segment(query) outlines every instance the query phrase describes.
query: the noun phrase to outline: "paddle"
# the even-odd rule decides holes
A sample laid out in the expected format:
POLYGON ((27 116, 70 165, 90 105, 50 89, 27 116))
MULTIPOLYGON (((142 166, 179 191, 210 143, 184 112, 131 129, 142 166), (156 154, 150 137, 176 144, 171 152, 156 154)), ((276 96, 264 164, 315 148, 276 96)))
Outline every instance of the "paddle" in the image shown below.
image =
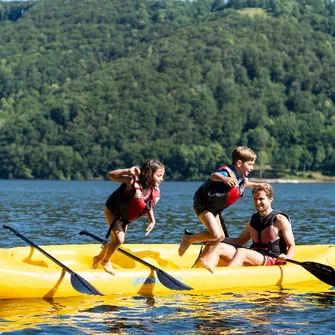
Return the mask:
POLYGON ((49 254, 44 250, 35 244, 20 233, 10 226, 4 223, 3 228, 8 229, 14 233, 20 238, 33 247, 38 250, 47 257, 69 273, 71 274, 71 283, 74 289, 81 293, 93 295, 98 295, 102 296, 105 294, 103 294, 95 288, 88 282, 82 277, 73 271, 49 254))
MULTIPOLYGON (((160 282, 166 287, 172 290, 192 290, 193 288, 183 283, 170 275, 166 272, 147 262, 130 253, 125 250, 118 248, 117 250, 123 254, 131 258, 140 263, 141 263, 155 271, 160 282)), ((91 237, 98 241, 103 243, 104 241, 105 240, 85 230, 81 230, 79 234, 82 235, 86 235, 91 237)))
MULTIPOLYGON (((286 259, 285 262, 291 263, 302 266, 304 268, 312 274, 321 281, 322 281, 329 285, 334 286, 335 286, 335 269, 330 266, 320 263, 308 261, 301 262, 291 259, 286 259)), ((225 241, 220 242, 225 243, 233 246, 237 248, 243 248, 247 249, 252 250, 251 248, 244 246, 239 245, 225 241)), ((271 253, 264 251, 260 252, 267 256, 269 256, 278 259, 278 257, 277 257, 271 253)), ((193 235, 192 234, 188 229, 185 229, 185 234, 193 235)))
MULTIPOLYGON (((321 281, 322 281, 329 285, 334 286, 335 286, 335 269, 330 266, 320 263, 315 262, 307 261, 300 262, 292 259, 285 259, 285 262, 291 263, 302 266, 304 268, 312 274, 321 281)), ((223 241, 222 243, 225 243, 233 246, 237 248, 243 248, 251 250, 249 247, 238 245, 228 242, 223 241)), ((269 252, 263 251, 261 251, 262 254, 278 259, 278 257, 269 252)))

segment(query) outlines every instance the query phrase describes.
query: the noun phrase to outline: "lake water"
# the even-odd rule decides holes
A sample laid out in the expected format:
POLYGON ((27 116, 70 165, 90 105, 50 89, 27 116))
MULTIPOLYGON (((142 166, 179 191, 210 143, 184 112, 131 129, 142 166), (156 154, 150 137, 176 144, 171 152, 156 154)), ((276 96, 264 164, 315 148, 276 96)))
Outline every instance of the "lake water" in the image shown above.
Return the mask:
MULTIPOLYGON (((46 300, 40 299, 24 299, 0 301, 0 334, 208 334, 316 334, 335 334, 335 291, 321 284, 295 289, 277 289, 247 292, 220 292, 210 295, 196 295, 188 292, 150 298, 138 296, 134 297, 96 297, 86 296, 74 298, 46 300)), ((24 246, 25 242, 1 227, 7 222, 38 245, 92 243, 92 239, 78 234, 80 230, 86 229, 102 237, 108 228, 103 215, 104 202, 118 184, 108 181, 38 181, 0 180, 1 248, 24 246)), ((335 195, 335 183, 312 184, 274 184, 275 196, 273 207, 290 215, 297 244, 334 244, 335 195)), ((192 197, 200 182, 164 182, 161 186, 162 197, 155 210, 156 228, 148 237, 144 237, 147 220, 141 219, 129 226, 126 243, 179 243, 184 228, 196 231, 203 229, 192 209, 192 197)), ((241 230, 254 210, 252 202, 251 190, 247 190, 244 198, 228 209, 224 215, 229 233, 233 237, 241 230)))

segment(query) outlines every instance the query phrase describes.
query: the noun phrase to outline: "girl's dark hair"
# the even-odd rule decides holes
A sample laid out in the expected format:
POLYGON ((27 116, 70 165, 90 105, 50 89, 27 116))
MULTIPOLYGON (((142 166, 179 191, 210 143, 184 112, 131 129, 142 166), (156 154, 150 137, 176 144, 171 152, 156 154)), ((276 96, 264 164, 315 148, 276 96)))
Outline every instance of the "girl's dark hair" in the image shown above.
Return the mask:
POLYGON ((164 165, 158 160, 151 159, 147 159, 144 163, 140 169, 140 173, 139 180, 142 187, 146 188, 150 188, 154 186, 153 180, 153 176, 155 172, 159 169, 165 169, 164 165))

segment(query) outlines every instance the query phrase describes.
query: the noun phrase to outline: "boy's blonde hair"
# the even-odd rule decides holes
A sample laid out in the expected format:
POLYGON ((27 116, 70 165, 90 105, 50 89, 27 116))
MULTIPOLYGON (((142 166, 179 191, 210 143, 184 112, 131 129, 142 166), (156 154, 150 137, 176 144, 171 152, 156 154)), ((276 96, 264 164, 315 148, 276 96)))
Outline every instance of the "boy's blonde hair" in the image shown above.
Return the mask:
POLYGON ((251 161, 255 161, 257 157, 256 153, 248 147, 246 146, 237 146, 232 153, 232 161, 233 165, 239 160, 243 161, 241 162, 251 161))

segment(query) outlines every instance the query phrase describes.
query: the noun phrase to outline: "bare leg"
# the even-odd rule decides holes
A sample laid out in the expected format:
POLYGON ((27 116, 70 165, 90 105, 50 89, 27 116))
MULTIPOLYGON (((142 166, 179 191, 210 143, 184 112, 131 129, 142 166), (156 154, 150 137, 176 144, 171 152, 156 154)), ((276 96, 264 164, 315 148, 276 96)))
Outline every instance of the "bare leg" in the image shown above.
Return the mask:
MULTIPOLYGON (((115 221, 112 233, 111 241, 105 245, 98 255, 93 258, 93 264, 91 268, 96 269, 99 265, 101 263, 106 272, 114 275, 115 271, 110 262, 110 258, 117 249, 124 241, 125 236, 125 232, 122 227, 120 221, 115 221)), ((109 226, 113 223, 116 217, 114 214, 105 207, 104 212, 106 220, 109 226)))
POLYGON ((115 274, 115 271, 112 266, 110 262, 105 260, 107 252, 111 246, 112 242, 108 242, 101 251, 98 255, 93 258, 93 264, 91 268, 91 269, 95 269, 99 266, 100 262, 106 272, 113 274, 115 274))
POLYGON ((122 243, 124 242, 125 238, 125 232, 122 227, 122 225, 120 221, 116 221, 112 231, 112 240, 111 242, 107 244, 106 252, 105 252, 103 260, 101 262, 105 271, 113 275, 117 274, 116 273, 110 261, 110 259, 115 252, 122 243))
POLYGON ((114 275, 116 274, 115 270, 112 265, 110 261, 110 259, 114 252, 116 251, 120 244, 116 243, 115 244, 115 239, 113 235, 112 240, 112 241, 106 245, 106 251, 104 254, 104 256, 101 262, 101 264, 106 272, 111 274, 114 275))
POLYGON ((216 241, 219 243, 224 237, 224 233, 218 216, 215 217, 212 213, 208 211, 204 211, 204 212, 200 214, 199 218, 204 225, 206 226, 207 230, 193 235, 188 235, 184 234, 182 238, 181 243, 178 250, 180 256, 182 256, 191 244, 198 242, 216 241))
POLYGON ((196 267, 203 267, 213 273, 218 264, 221 258, 225 263, 229 263, 235 255, 236 251, 235 247, 227 244, 221 243, 217 244, 212 242, 207 242, 203 253, 200 258, 196 267))
POLYGON ((240 248, 239 250, 238 248, 234 256, 228 266, 258 266, 263 265, 264 260, 264 256, 260 253, 256 251, 249 249, 244 249, 240 248))
POLYGON ((221 224, 220 219, 218 215, 214 216, 211 212, 205 212, 200 215, 201 220, 211 234, 213 239, 209 239, 205 247, 199 260, 202 266, 208 270, 212 273, 214 273, 214 270, 218 263, 220 258, 216 250, 225 236, 221 224))
POLYGON ((102 250, 101 250, 99 254, 93 257, 93 263, 91 269, 96 269, 99 265, 103 259, 105 255, 105 253, 107 249, 107 243, 102 250))
POLYGON ((196 268, 205 268, 212 273, 214 273, 214 271, 220 259, 219 253, 215 252, 219 245, 215 242, 207 242, 204 249, 201 253, 200 257, 197 260, 194 266, 196 268), (208 250, 210 247, 212 250, 210 254, 208 250))
POLYGON ((179 256, 183 256, 183 255, 190 245, 197 242, 201 242, 206 241, 209 239, 211 239, 211 236, 209 232, 208 231, 204 231, 199 233, 191 235, 183 234, 182 238, 181 243, 178 250, 179 254, 179 256))
POLYGON ((115 275, 115 271, 110 261, 110 259, 114 253, 118 248, 124 241, 125 238, 125 234, 123 230, 122 231, 122 226, 117 222, 116 226, 113 230, 112 232, 113 236, 112 235, 112 240, 107 246, 106 253, 105 251, 104 257, 101 263, 105 271, 111 274, 115 275), (119 226, 121 227, 116 227, 119 226))
POLYGON ((220 243, 214 242, 208 241, 210 242, 207 242, 205 247, 199 260, 203 267, 205 268, 212 273, 214 273, 214 271, 218 263, 220 258, 218 254, 215 250, 220 247, 220 243))

